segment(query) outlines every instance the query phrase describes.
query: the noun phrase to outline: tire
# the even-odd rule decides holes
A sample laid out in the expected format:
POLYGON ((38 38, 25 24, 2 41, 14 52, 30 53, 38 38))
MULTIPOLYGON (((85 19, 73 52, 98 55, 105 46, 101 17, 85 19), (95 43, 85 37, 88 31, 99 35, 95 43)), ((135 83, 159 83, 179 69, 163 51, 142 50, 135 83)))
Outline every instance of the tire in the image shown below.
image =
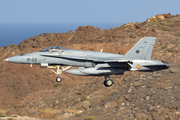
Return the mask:
POLYGON ((56 82, 61 82, 62 80, 62 78, 61 77, 57 77, 56 80, 56 82))
POLYGON ((104 85, 107 87, 109 87, 113 85, 113 81, 110 79, 104 81, 104 85))

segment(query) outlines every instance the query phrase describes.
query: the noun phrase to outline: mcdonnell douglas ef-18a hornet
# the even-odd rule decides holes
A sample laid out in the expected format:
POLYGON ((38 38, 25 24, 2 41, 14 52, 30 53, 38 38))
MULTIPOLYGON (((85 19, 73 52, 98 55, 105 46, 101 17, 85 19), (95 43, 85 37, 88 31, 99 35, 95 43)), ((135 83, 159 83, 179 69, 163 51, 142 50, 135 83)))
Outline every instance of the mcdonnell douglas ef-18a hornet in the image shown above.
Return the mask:
POLYGON ((140 71, 154 71, 158 70, 167 69, 169 64, 169 63, 158 60, 152 60, 151 57, 156 38, 154 37, 145 37, 141 39, 124 55, 109 53, 102 52, 103 49, 99 52, 92 51, 74 50, 66 48, 54 46, 49 47, 42 50, 41 51, 32 53, 24 54, 12 57, 6 59, 4 60, 10 62, 14 63, 31 64, 40 64, 41 67, 52 68, 57 68, 57 72, 52 69, 51 69, 53 72, 57 74, 56 82, 60 82, 62 81, 61 76, 61 72, 66 70, 67 73, 75 75, 90 76, 105 76, 104 86, 108 87, 113 85, 113 81, 108 77, 113 74, 118 75, 122 75, 126 71, 131 71, 135 70, 140 71), (68 69, 72 66, 77 66, 80 68, 76 69, 68 69), (63 66, 69 66, 65 68, 63 66))

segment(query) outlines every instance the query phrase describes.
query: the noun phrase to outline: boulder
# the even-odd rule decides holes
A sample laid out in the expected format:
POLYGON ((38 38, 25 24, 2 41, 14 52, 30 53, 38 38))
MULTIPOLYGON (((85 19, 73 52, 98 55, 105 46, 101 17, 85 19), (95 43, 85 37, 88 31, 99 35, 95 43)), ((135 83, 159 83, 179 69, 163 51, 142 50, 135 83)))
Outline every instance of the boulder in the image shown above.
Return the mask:
POLYGON ((131 38, 136 38, 136 35, 132 33, 128 36, 131 38))
POLYGON ((81 106, 85 109, 89 109, 91 104, 89 103, 91 102, 85 101, 84 100, 81 104, 81 106))
POLYGON ((157 15, 156 18, 161 20, 165 19, 164 15, 157 15))
POLYGON ((152 16, 151 18, 147 19, 147 22, 149 22, 153 20, 154 19, 156 19, 156 16, 152 16))
POLYGON ((92 26, 86 25, 88 26, 79 26, 76 31, 82 31, 89 30, 93 30, 95 28, 92 26))
POLYGON ((141 82, 140 81, 136 81, 135 83, 134 81, 134 86, 137 87, 141 85, 141 82))
POLYGON ((146 115, 143 113, 136 113, 135 116, 135 120, 144 120, 148 119, 147 115, 146 115))
POLYGON ((105 105, 105 109, 106 108, 114 107, 118 105, 117 102, 113 101, 109 102, 108 101, 105 105))
POLYGON ((169 12, 168 14, 164 14, 164 17, 166 18, 170 18, 174 15, 171 15, 169 12))

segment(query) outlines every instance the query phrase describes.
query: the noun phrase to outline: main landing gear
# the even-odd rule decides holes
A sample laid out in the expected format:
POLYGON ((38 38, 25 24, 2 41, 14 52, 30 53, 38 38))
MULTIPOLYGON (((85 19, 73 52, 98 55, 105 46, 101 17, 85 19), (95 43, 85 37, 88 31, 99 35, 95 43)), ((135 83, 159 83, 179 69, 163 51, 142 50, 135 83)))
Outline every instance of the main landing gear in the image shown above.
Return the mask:
POLYGON ((61 75, 62 71, 64 71, 70 68, 72 66, 69 66, 65 68, 62 66, 53 66, 53 68, 57 68, 57 71, 54 71, 52 68, 51 71, 54 72, 56 74, 57 74, 56 82, 61 82, 62 80, 61 75))
POLYGON ((109 87, 113 85, 115 83, 108 77, 110 76, 105 76, 104 86, 105 85, 107 87, 109 87))

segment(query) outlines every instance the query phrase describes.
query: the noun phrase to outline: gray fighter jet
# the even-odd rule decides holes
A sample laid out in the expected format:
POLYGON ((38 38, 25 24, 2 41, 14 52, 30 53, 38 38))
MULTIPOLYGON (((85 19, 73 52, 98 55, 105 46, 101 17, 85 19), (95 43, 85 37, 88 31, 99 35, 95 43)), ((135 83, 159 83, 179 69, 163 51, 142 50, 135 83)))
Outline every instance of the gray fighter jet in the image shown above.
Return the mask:
POLYGON ((52 68, 57 68, 57 72, 52 69, 51 69, 53 72, 57 74, 56 82, 61 82, 62 80, 60 76, 62 71, 66 71, 66 72, 74 75, 91 76, 105 76, 104 86, 108 87, 113 85, 113 81, 109 78, 109 75, 115 74, 116 75, 122 75, 126 71, 131 71, 135 70, 140 71, 153 71, 158 70, 167 69, 170 64, 169 63, 158 60, 152 60, 151 57, 156 38, 154 37, 144 37, 137 42, 125 55, 115 54, 102 52, 102 50, 99 52, 90 51, 74 50, 66 48, 54 46, 49 47, 42 50, 38 52, 30 53, 16 56, 5 59, 5 61, 11 62, 13 63, 32 64, 40 64, 41 67, 52 68), (77 66, 80 68, 76 69, 73 69, 67 70, 72 66, 77 66), (63 66, 69 66, 65 68, 63 66))

